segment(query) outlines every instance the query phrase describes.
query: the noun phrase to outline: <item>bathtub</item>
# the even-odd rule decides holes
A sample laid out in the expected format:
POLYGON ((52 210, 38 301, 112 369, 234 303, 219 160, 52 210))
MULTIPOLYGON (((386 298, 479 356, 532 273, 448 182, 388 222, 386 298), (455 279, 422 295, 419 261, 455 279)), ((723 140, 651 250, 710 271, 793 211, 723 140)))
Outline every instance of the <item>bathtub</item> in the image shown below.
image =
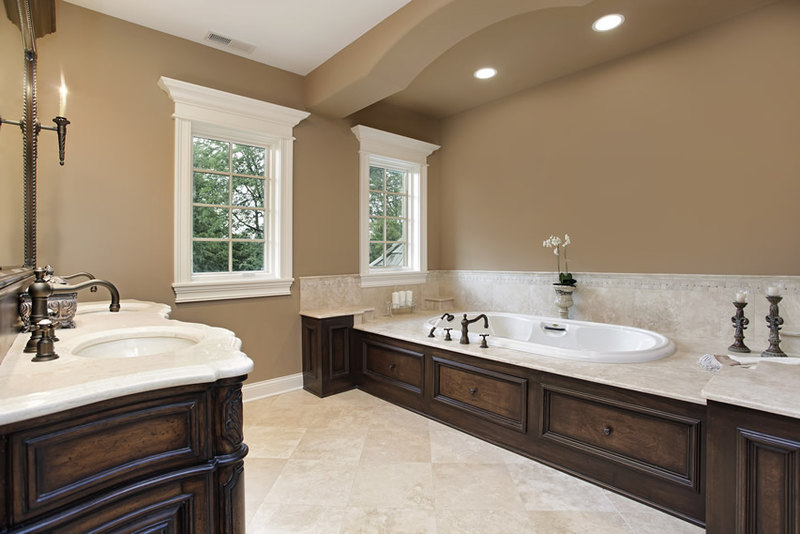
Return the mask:
MULTIPOLYGON (((489 327, 484 329, 484 321, 480 320, 469 325, 469 340, 476 345, 480 343, 479 334, 488 333, 487 341, 490 347, 501 347, 556 358, 603 363, 634 363, 652 361, 672 355, 675 351, 675 344, 667 337, 652 331, 626 326, 507 313, 486 313, 489 319, 489 327)), ((444 328, 452 327, 452 343, 459 345, 463 312, 456 315, 452 322, 441 320, 439 315, 423 323, 427 333, 436 325, 434 336, 441 339, 445 336, 444 328)), ((471 320, 479 313, 467 313, 471 320)))

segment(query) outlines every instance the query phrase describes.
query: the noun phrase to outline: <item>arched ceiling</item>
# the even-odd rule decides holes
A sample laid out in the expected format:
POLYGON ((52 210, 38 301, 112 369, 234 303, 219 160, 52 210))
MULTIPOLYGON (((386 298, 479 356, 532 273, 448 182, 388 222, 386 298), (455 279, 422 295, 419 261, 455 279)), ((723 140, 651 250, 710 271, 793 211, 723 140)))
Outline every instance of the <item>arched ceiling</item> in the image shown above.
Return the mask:
POLYGON ((331 116, 343 117, 379 101, 385 101, 437 117, 445 117, 541 84, 645 49, 706 27, 773 2, 769 0, 414 0, 310 73, 307 78, 306 102, 309 109, 331 116), (626 18, 625 25, 606 33, 592 32, 591 22, 606 13, 622 13, 626 18), (497 68, 500 74, 490 80, 475 80, 472 74, 477 68, 488 65, 497 68))

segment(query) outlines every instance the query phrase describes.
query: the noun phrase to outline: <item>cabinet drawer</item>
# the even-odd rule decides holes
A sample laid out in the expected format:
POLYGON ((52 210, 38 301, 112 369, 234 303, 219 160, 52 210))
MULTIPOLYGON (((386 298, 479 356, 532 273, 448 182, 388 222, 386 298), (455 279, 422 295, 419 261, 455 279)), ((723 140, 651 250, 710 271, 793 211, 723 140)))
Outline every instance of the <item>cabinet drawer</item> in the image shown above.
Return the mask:
POLYGON ((396 347, 370 340, 365 340, 362 346, 363 354, 363 372, 367 375, 412 391, 421 395, 424 380, 424 353, 396 347))
POLYGON ((15 501, 14 520, 19 521, 129 479, 133 476, 147 476, 167 469, 197 463, 210 455, 207 441, 202 438, 207 424, 205 396, 198 392, 139 402, 117 408, 66 418, 62 421, 34 427, 11 434, 9 440, 12 467, 10 481, 16 493, 22 497, 15 501))
POLYGON ((700 421, 634 404, 562 388, 544 385, 544 411, 542 421, 542 437, 560 442, 596 456, 619 462, 652 475, 693 487, 698 486, 698 471, 700 439, 700 421))
POLYGON ((434 386, 433 399, 459 408, 494 422, 525 432, 527 416, 527 379, 484 369, 434 356, 434 386))

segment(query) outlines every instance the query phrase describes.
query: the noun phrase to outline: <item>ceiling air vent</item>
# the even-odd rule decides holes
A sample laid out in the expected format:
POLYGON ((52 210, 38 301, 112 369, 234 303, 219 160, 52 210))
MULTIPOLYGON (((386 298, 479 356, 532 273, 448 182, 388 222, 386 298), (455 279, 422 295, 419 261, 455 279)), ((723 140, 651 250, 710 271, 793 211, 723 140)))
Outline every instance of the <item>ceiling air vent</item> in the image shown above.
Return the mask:
POLYGON ((253 45, 227 37, 211 31, 209 31, 206 36, 206 40, 223 47, 232 49, 246 53, 251 53, 257 48, 253 45))

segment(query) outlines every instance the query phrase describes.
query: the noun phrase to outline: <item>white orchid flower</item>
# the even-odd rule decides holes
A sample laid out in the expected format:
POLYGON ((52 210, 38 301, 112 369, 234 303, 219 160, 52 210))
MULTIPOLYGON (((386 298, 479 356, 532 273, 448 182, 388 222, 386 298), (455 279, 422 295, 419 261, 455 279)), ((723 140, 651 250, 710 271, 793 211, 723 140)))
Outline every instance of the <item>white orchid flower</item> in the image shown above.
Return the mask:
POLYGON ((570 244, 571 242, 570 238, 568 234, 565 234, 564 239, 563 246, 566 246, 570 244))

